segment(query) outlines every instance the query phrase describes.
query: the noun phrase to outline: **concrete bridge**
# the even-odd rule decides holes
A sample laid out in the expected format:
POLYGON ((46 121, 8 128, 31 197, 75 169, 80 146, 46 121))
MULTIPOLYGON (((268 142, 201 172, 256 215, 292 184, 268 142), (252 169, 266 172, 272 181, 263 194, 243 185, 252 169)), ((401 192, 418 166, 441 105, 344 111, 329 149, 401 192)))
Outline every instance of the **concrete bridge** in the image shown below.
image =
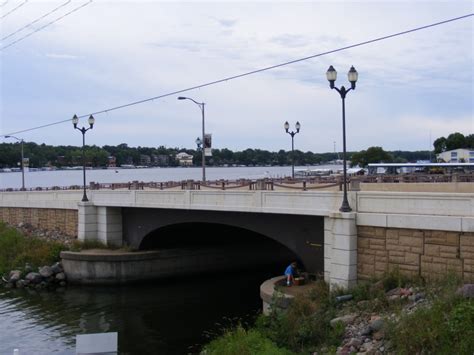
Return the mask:
MULTIPOLYGON (((323 272, 328 282, 346 287, 353 285, 357 280, 377 276, 395 268, 406 274, 429 277, 453 271, 471 283, 474 279, 474 193, 351 191, 348 200, 354 212, 338 213, 343 194, 336 191, 286 191, 250 190, 246 191, 214 190, 98 190, 89 192, 89 202, 79 202, 83 193, 76 191, 37 191, 0 193, 0 219, 10 223, 26 222, 45 228, 60 229, 83 240, 98 240, 111 245, 128 245, 141 250, 160 239, 159 231, 198 222, 204 228, 215 226, 247 230, 275 241, 293 252, 310 272, 323 272)), ((224 231, 222 238, 228 237, 224 231)))

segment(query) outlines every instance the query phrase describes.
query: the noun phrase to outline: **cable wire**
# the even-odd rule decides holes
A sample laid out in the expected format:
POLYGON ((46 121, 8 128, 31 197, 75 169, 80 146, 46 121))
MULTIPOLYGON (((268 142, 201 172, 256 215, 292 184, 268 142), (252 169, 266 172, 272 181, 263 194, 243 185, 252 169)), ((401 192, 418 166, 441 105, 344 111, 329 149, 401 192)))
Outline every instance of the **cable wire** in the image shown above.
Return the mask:
POLYGON ((5 41, 4 40, 13 36, 19 32, 31 26, 39 21, 55 12, 65 6, 71 2, 71 0, 69 0, 42 16, 24 26, 15 31, 8 35, 2 38, 1 37, 1 41, 5 41))
POLYGON ((29 0, 25 0, 25 1, 5 14, 4 15, 0 17, 0 19, 2 19, 6 17, 20 8, 25 5, 28 1, 29 0))
POLYGON ((0 8, 3 7, 8 4, 9 0, 7 0, 3 2, 0 6, 0 8))
POLYGON ((7 48, 10 47, 19 42, 42 30, 47 27, 55 23, 73 13, 90 4, 94 0, 90 0, 90 1, 68 12, 64 14, 52 21, 27 34, 12 42, 0 48, 0 52, 7 48))
MULTIPOLYGON (((452 22, 474 16, 474 13, 470 13, 465 15, 419 27, 361 42, 332 50, 282 63, 247 72, 217 80, 194 86, 168 93, 129 103, 98 111, 78 116, 78 118, 82 118, 105 113, 155 100, 193 90, 221 83, 243 77, 271 70, 277 68, 308 60, 330 54, 365 45, 377 42, 411 33, 452 22)), ((7 135, 12 135, 31 131, 67 122, 71 122, 71 119, 66 119, 47 124, 22 130, 0 135, 0 137, 4 137, 7 135)))

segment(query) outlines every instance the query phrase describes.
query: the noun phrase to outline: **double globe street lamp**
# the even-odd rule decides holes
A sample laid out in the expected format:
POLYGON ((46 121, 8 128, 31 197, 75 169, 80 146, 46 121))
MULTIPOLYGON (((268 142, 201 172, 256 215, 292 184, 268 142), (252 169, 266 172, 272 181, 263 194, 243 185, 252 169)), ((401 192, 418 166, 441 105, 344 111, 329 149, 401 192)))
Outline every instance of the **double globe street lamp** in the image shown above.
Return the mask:
POLYGON ((14 136, 8 135, 4 137, 7 138, 11 138, 15 139, 20 142, 21 146, 21 163, 22 181, 22 186, 21 190, 24 191, 25 191, 25 183, 24 164, 24 140, 14 136))
POLYGON ((200 108, 202 115, 202 137, 201 139, 197 138, 195 143, 199 146, 198 147, 202 144, 203 144, 202 155, 202 181, 204 182, 206 181, 205 166, 205 151, 204 147, 205 127, 205 104, 203 101, 202 103, 198 102, 191 98, 181 96, 176 99, 181 100, 189 100, 195 103, 200 108))
POLYGON ((76 114, 75 116, 74 114, 72 121, 74 128, 75 129, 79 130, 82 134, 83 140, 82 149, 83 171, 83 195, 82 202, 86 202, 89 201, 87 197, 86 190, 86 168, 85 147, 85 135, 88 130, 92 129, 95 122, 94 116, 90 115, 88 119, 89 127, 90 128, 81 127, 83 128, 78 128, 77 125, 79 121, 79 119, 76 114))
POLYGON ((287 120, 284 124, 284 128, 286 132, 286 133, 290 134, 291 138, 292 146, 292 154, 291 152, 292 160, 292 177, 294 180, 294 167, 295 163, 294 158, 294 136, 298 133, 299 133, 301 126, 299 122, 297 121, 295 126, 296 130, 297 131, 291 131, 290 133, 289 128, 290 126, 287 120))
POLYGON ((344 190, 343 201, 339 211, 344 212, 349 212, 352 210, 348 203, 347 192, 347 178, 346 155, 346 141, 345 118, 345 98, 347 94, 350 90, 355 90, 358 77, 358 73, 352 65, 348 73, 348 79, 351 84, 351 88, 347 89, 343 86, 337 88, 334 84, 337 78, 337 73, 333 66, 331 65, 326 73, 327 80, 329 81, 331 89, 335 89, 339 93, 342 100, 342 115, 343 137, 343 180, 344 190))

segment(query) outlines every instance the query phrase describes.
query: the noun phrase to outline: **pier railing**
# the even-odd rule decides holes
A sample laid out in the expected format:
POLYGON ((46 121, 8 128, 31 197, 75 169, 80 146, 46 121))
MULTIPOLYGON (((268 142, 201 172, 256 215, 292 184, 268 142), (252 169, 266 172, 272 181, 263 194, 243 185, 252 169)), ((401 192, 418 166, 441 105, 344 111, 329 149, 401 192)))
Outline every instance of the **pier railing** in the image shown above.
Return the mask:
MULTIPOLYGON (((206 189, 225 190, 301 190, 303 191, 321 189, 342 190, 343 181, 342 176, 336 175, 331 176, 318 176, 301 178, 245 179, 231 180, 223 179, 205 182, 194 180, 155 182, 150 182, 136 181, 120 183, 105 183, 91 182, 87 188, 90 190, 165 190, 171 189, 180 190, 202 190, 206 189)), ((416 174, 382 175, 354 176, 348 177, 349 190, 360 190, 360 183, 367 184, 386 184, 444 183, 470 183, 474 182, 474 173, 469 174, 456 174, 446 175, 416 174)), ((27 188, 26 191, 78 190, 83 188, 79 185, 73 185, 71 186, 59 186, 27 188)), ((19 188, 7 188, 5 189, 0 189, 0 192, 21 191, 19 188)))

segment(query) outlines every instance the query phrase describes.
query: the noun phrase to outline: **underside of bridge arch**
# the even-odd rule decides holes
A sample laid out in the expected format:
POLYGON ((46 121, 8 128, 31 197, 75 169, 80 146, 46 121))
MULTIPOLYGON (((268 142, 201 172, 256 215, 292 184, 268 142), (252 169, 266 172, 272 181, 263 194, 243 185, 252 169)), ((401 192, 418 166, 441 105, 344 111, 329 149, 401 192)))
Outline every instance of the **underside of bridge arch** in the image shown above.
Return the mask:
POLYGON ((304 266, 298 255, 282 244, 261 234, 243 228, 215 223, 190 222, 170 225, 160 228, 146 235, 140 245, 140 250, 171 250, 185 253, 202 253, 207 259, 212 258, 221 263, 225 259, 228 266, 237 269, 253 268, 258 266, 273 267, 275 272, 281 272, 291 261, 297 261, 299 265, 304 266))
POLYGON ((237 258, 244 260, 252 255, 273 256, 285 263, 293 259, 298 261, 309 273, 322 273, 324 262, 324 217, 297 215, 190 210, 153 209, 149 208, 124 208, 122 212, 124 236, 125 242, 134 248, 143 250, 156 249, 183 249, 212 248, 231 253, 237 258))

